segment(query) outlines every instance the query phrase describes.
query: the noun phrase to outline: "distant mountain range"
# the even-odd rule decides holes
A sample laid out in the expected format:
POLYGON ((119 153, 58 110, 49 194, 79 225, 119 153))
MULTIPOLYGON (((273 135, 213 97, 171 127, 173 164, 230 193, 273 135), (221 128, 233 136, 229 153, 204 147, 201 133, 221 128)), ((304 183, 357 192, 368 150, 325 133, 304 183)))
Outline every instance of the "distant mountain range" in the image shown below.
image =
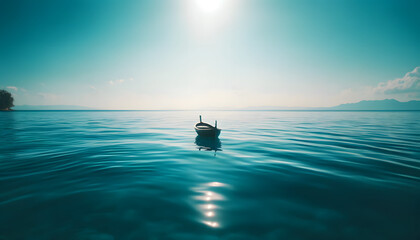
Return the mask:
MULTIPOLYGON (((406 102, 401 102, 394 99, 386 99, 384 100, 365 100, 355 103, 347 103, 332 107, 314 107, 310 108, 306 107, 252 107, 241 109, 239 110, 351 110, 359 111, 366 110, 416 110, 420 111, 420 101, 413 100, 406 102)), ((68 105, 20 105, 12 108, 15 110, 95 110, 95 108, 91 108, 82 106, 68 105)), ((228 110, 226 109, 217 109, 220 110, 228 110)))
POLYGON ((366 100, 355 103, 351 103, 343 104, 333 107, 327 109, 331 110, 420 110, 420 101, 416 101, 414 100, 406 102, 401 102, 394 99, 386 99, 384 100, 366 100))
POLYGON ((241 110, 347 110, 351 111, 352 110, 356 111, 371 110, 420 110, 420 101, 413 100, 406 102, 401 102, 394 99, 387 99, 383 100, 365 100, 355 103, 347 103, 332 107, 250 107, 241 110))

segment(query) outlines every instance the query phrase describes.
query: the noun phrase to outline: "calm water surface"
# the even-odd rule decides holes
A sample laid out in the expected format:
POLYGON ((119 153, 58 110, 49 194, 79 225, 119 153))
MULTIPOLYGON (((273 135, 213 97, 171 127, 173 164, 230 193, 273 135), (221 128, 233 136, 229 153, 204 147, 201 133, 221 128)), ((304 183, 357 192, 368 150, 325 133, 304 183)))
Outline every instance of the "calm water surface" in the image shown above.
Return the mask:
POLYGON ((211 140, 197 138, 192 126, 197 122, 199 113, 190 111, 18 111, 0 113, 0 239, 219 239, 420 239, 420 112, 342 112, 222 111, 202 112, 204 120, 212 122, 217 118, 219 127, 223 129, 219 139, 211 140))

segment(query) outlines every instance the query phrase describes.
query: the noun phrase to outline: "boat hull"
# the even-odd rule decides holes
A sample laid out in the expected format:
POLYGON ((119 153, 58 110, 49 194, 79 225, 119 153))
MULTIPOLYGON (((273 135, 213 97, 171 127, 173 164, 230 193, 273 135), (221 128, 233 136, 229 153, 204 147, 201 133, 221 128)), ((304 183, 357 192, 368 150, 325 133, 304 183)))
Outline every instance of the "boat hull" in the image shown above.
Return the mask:
POLYGON ((195 130, 199 136, 212 137, 218 137, 220 135, 221 129, 214 128, 212 129, 201 129, 195 128, 195 130))
POLYGON ((217 137, 220 135, 221 129, 218 129, 217 126, 217 121, 215 126, 213 126, 207 123, 201 122, 201 115, 200 118, 200 122, 195 125, 195 130, 199 136, 208 137, 217 137))

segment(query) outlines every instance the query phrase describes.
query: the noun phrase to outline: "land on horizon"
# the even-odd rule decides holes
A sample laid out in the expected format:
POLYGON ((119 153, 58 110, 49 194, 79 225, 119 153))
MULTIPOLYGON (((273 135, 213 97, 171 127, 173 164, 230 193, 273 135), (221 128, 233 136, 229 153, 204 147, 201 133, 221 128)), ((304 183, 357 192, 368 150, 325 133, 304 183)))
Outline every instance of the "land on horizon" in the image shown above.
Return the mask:
MULTIPOLYGON (((393 99, 386 99, 382 100, 364 100, 359 102, 342 104, 336 106, 330 107, 270 107, 272 106, 259 107, 237 108, 238 109, 230 108, 208 109, 155 109, 158 110, 420 110, 420 101, 414 100, 403 102, 393 99)), ((141 109, 106 109, 90 107, 83 106, 69 105, 19 105, 14 107, 13 106, 13 110, 143 110, 141 109)), ((145 109, 148 110, 155 110, 153 109, 145 109)))

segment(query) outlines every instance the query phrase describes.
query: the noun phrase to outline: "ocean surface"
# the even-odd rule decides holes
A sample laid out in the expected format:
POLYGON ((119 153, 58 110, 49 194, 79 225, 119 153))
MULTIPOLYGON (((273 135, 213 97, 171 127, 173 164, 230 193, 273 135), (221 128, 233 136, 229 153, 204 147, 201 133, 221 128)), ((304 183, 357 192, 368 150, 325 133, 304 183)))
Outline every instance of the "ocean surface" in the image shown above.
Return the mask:
POLYGON ((101 240, 122 239, 205 239, 247 240, 252 239, 365 239, 370 240, 379 239, 420 240, 420 112, 376 111, 213 111, 205 112, 183 111, 17 111, 0 113, 0 240, 19 239, 97 239, 101 240), (218 139, 198 139, 193 127, 200 113, 204 121, 212 123, 217 120, 222 132, 218 139))

